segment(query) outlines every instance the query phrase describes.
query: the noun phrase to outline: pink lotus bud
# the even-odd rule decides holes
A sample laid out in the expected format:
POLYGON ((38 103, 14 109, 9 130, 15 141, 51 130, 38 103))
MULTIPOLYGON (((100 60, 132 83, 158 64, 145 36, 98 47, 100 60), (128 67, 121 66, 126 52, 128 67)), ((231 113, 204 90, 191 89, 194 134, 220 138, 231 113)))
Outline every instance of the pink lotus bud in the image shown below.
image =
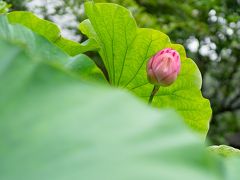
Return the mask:
POLYGON ((176 79, 178 75, 180 68, 180 57, 178 52, 177 51, 170 48, 166 48, 160 51, 149 60, 147 64, 147 73, 149 82, 155 85, 166 86, 168 86, 172 84, 176 79))

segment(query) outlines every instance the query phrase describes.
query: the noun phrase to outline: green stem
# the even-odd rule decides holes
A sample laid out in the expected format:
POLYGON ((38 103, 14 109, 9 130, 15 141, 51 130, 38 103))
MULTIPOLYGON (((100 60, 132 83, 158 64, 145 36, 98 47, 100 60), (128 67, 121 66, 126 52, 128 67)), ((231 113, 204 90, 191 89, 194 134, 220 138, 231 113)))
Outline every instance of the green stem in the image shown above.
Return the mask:
POLYGON ((148 104, 151 104, 154 96, 155 96, 158 91, 160 87, 161 86, 155 85, 154 86, 154 87, 149 98, 148 104))

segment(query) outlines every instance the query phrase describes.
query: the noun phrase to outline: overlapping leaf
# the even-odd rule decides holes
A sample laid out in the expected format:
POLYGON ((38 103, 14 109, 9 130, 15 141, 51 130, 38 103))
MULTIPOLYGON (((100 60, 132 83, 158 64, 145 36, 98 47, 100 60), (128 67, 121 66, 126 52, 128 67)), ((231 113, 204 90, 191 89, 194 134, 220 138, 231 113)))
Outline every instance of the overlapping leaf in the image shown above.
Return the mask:
MULTIPOLYGON (((65 65, 66 68, 70 69, 82 77, 86 79, 98 80, 103 79, 103 75, 92 60, 86 56, 81 54, 75 57, 71 57, 60 49, 60 48, 51 43, 47 39, 42 36, 35 33, 29 29, 19 24, 9 24, 7 19, 5 15, 0 15, 0 39, 4 39, 20 45, 26 47, 26 51, 30 56, 34 56, 34 61, 46 61, 46 62, 50 61, 56 63, 65 65)), ((4 68, 4 65, 1 66, 4 68)))
POLYGON ((82 44, 72 41, 61 36, 61 34, 60 30, 57 25, 49 21, 42 19, 39 18, 35 15, 30 12, 22 11, 16 11, 9 13, 7 16, 9 20, 10 23, 15 23, 23 25, 29 28, 33 31, 43 36, 67 53, 72 56, 74 56, 84 52, 93 50, 97 49, 97 45, 95 41, 91 39, 90 39, 82 44))
POLYGON ((155 30, 143 28, 138 28, 134 19, 128 10, 118 5, 103 3, 95 4, 91 2, 85 3, 85 10, 89 20, 83 21, 80 25, 80 30, 91 39, 95 39, 100 46, 99 53, 104 63, 109 74, 110 83, 116 86, 127 88, 146 100, 148 99, 153 87, 152 85, 148 83, 146 73, 146 61, 158 51, 166 47, 170 47, 178 51, 181 57, 181 69, 180 74, 176 82, 169 87, 160 88, 159 92, 153 101, 153 105, 157 107, 173 107, 183 116, 186 123, 196 130, 206 135, 211 117, 211 110, 209 101, 207 99, 203 98, 200 90, 202 81, 200 73, 195 63, 191 59, 187 58, 184 48, 180 45, 170 43, 168 36, 161 32, 155 30))
POLYGON ((56 61, 61 63, 65 63, 67 62, 69 57, 66 53, 62 52, 59 48, 55 46, 46 39, 43 37, 34 33, 34 32, 27 28, 21 25, 17 24, 13 25, 9 24, 9 23, 5 15, 1 15, 0 18, 0 37, 1 39, 5 39, 14 43, 17 43, 27 48, 27 52, 32 55, 36 57, 35 59, 47 61, 56 61))

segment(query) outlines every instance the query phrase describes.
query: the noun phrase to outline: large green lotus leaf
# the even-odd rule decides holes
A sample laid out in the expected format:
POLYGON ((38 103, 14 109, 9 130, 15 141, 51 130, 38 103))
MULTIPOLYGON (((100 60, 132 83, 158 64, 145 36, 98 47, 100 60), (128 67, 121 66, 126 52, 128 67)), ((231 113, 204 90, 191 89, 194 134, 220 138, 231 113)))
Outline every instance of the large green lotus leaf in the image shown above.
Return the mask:
POLYGON ((220 155, 224 157, 237 156, 239 156, 240 159, 240 150, 238 149, 236 149, 232 147, 224 145, 220 145, 218 146, 212 146, 208 147, 208 150, 212 152, 220 155))
POLYGON ((26 53, 26 49, 10 44, 4 41, 0 41, 0 95, 0 148, 0 180, 67 180, 71 179, 92 180, 137 180, 156 179, 172 180, 176 179, 217 180, 224 179, 223 173, 228 173, 221 169, 219 165, 223 165, 220 159, 216 159, 202 150, 201 140, 187 128, 178 115, 173 110, 157 110, 146 105, 127 93, 108 86, 103 86, 82 81, 66 72, 63 66, 44 61, 35 61, 33 57, 26 53))
POLYGON ((100 46, 99 53, 105 65, 108 72, 111 84, 129 89, 139 96, 143 98, 147 101, 154 86, 148 83, 146 72, 146 61, 157 52, 162 49, 168 47, 172 48, 178 51, 181 57, 181 72, 176 82, 172 85, 168 87, 161 87, 153 101, 153 105, 157 107, 170 107, 174 108, 183 116, 186 123, 196 130, 200 132, 204 135, 207 133, 211 116, 211 110, 209 101, 207 99, 203 98, 200 90, 202 82, 201 75, 194 61, 186 57, 185 49, 180 45, 171 43, 167 35, 159 31, 143 28, 138 28, 134 19, 128 10, 116 4, 100 3, 95 4, 91 2, 87 2, 85 5, 85 10, 89 20, 83 21, 80 25, 80 30, 91 39, 95 39, 100 46))
POLYGON ((57 25, 49 21, 42 19, 39 18, 35 15, 30 12, 22 11, 16 11, 9 13, 7 16, 9 20, 10 23, 16 23, 21 24, 29 28, 33 31, 43 36, 67 53, 72 56, 88 51, 94 50, 97 49, 97 43, 92 39, 90 39, 82 44, 72 41, 61 36, 61 32, 57 25))
POLYGON ((0 39, 6 39, 11 42, 19 44, 22 46, 26 47, 28 55, 36 57, 34 59, 38 61, 50 61, 56 63, 64 64, 66 68, 71 70, 82 77, 82 78, 94 80, 103 80, 104 78, 102 73, 92 60, 86 56, 82 54, 72 57, 71 57, 56 46, 50 42, 42 36, 35 33, 29 29, 21 25, 17 24, 13 25, 8 23, 7 19, 3 14, 0 18, 0 39))

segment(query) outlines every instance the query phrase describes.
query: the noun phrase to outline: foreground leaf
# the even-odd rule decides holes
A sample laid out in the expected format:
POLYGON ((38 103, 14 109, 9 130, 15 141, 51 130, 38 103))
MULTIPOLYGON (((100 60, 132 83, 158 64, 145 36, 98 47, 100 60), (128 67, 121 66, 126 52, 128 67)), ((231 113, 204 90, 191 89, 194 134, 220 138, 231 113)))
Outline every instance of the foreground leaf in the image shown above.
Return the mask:
POLYGON ((30 12, 20 11, 15 11, 10 13, 6 16, 8 17, 10 23, 17 23, 25 26, 29 28, 33 31, 43 36, 67 53, 72 56, 74 56, 84 52, 94 50, 98 48, 96 43, 93 39, 89 39, 89 40, 82 44, 72 41, 61 36, 61 34, 60 30, 57 25, 49 21, 42 19, 39 18, 35 15, 30 12))
POLYGON ((95 4, 91 2, 85 3, 85 10, 89 20, 83 21, 80 25, 80 30, 91 39, 95 39, 98 43, 100 48, 99 53, 105 65, 108 72, 111 84, 117 86, 126 88, 130 90, 147 101, 151 93, 153 86, 148 83, 146 72, 146 61, 158 51, 166 47, 170 47, 178 51, 181 57, 181 69, 180 74, 176 82, 170 87, 161 88, 153 101, 153 105, 157 107, 170 107, 174 108, 183 116, 186 123, 196 130, 206 136, 209 126, 209 121, 211 117, 211 110, 209 101, 207 99, 203 98, 200 90, 202 83, 201 75, 196 65, 191 59, 187 58, 184 48, 180 45, 170 43, 168 36, 161 32, 155 30, 143 28, 138 28, 134 19, 128 10, 118 5, 103 3, 95 4))
MULTIPOLYGON (((63 66, 44 61, 36 61, 24 49, 0 40, 0 67, 6 67, 0 69, 0 133, 0 179, 7 180, 67 180, 71 179, 92 180, 134 180, 159 179, 170 180, 179 179, 210 180, 219 180, 224 179, 223 172, 218 163, 223 164, 218 160, 203 152, 200 140, 184 124, 179 116, 173 110, 163 110, 159 111, 143 104, 127 93, 108 87, 87 83, 73 77, 66 72, 63 66)), ((234 163, 240 164, 240 160, 234 163)))

